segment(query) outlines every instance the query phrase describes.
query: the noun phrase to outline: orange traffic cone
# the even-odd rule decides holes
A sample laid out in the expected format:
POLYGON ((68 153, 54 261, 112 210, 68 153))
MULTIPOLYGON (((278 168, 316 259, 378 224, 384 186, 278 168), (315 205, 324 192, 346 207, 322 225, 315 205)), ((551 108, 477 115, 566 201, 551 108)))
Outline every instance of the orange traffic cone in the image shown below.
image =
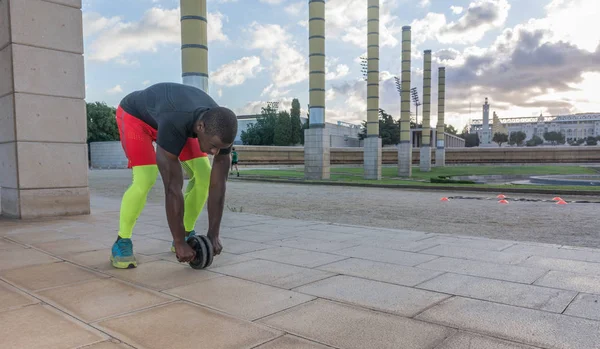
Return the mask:
POLYGON ((566 203, 565 201, 561 199, 561 200, 556 203, 556 204, 561 205, 567 205, 567 201, 566 203))
POLYGON ((504 199, 507 197, 505 195, 501 194, 496 197, 499 199, 504 199))
POLYGON ((450 200, 446 197, 444 197, 440 200, 444 202, 448 201, 450 200))
POLYGON ((551 200, 556 201, 561 201, 563 200, 559 197, 555 197, 551 200))
POLYGON ((499 203, 502 204, 508 204, 508 201, 503 199, 504 200, 500 200, 499 203))

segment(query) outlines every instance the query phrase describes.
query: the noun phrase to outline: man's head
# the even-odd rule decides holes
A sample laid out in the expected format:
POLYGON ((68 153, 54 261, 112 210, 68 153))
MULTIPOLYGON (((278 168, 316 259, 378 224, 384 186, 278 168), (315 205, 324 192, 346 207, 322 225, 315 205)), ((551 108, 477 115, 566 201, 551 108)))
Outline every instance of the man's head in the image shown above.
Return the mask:
POLYGON ((198 137, 199 144, 202 151, 211 155, 215 155, 222 149, 230 147, 233 143, 237 134, 238 128, 237 116, 230 109, 222 107, 217 107, 204 113, 195 125, 195 131, 198 137))

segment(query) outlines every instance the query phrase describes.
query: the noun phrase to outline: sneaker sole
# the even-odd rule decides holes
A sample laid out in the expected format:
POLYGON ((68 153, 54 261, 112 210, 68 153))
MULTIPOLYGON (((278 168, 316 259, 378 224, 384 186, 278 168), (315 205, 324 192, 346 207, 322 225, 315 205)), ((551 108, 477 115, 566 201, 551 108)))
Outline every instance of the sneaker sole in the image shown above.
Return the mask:
POLYGON ((132 269, 137 267, 137 262, 119 262, 114 260, 112 256, 111 255, 110 259, 112 266, 119 269, 132 269))

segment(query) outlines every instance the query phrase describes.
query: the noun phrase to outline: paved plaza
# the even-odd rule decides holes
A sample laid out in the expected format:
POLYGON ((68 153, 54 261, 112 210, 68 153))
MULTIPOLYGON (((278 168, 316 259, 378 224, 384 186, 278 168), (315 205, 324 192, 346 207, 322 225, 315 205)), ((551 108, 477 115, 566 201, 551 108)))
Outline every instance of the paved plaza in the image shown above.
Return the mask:
MULTIPOLYGON (((600 250, 565 246, 366 227, 276 218, 225 210, 221 240, 225 250, 207 270, 196 270, 178 262, 169 250, 171 239, 162 205, 148 203, 134 231, 134 249, 139 259, 138 269, 116 270, 109 263, 110 247, 116 237, 119 200, 94 196, 92 200, 93 215, 20 222, 0 221, 0 336, 3 348, 77 348, 100 349, 122 348, 325 349, 385 349, 451 349, 600 348, 600 250)), ((208 220, 204 212, 198 224, 198 232, 204 232, 208 220)))

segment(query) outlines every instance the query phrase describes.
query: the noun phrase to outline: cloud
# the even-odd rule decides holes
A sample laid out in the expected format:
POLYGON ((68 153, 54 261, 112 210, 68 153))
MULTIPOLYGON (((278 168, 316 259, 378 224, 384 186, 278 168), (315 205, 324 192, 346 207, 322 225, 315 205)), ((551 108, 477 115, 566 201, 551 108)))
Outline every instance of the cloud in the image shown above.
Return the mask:
POLYGON ((306 2, 294 2, 285 7, 285 12, 291 15, 300 15, 306 12, 307 11, 306 2))
POLYGON ((420 0, 419 6, 422 8, 425 8, 430 6, 431 4, 431 0, 420 0))
POLYGON ((277 5, 282 3, 285 0, 260 0, 261 3, 265 3, 273 5, 277 5))
POLYGON ((212 82, 219 85, 228 86, 235 86, 243 84, 248 78, 252 78, 264 69, 260 64, 260 57, 254 56, 242 58, 223 65, 217 69, 217 71, 210 74, 212 82))
POLYGON ((308 68, 307 55, 300 52, 296 44, 291 35, 282 26, 275 24, 261 24, 257 22, 253 22, 246 31, 250 34, 250 40, 249 49, 258 49, 262 51, 262 57, 266 60, 271 62, 270 67, 272 81, 278 87, 284 87, 292 85, 305 80, 308 78, 308 68))
POLYGON ((454 15, 455 14, 461 14, 463 12, 464 8, 460 6, 451 6, 450 8, 454 15))
POLYGON ((122 93, 123 91, 122 87, 119 85, 117 85, 105 91, 109 94, 113 94, 122 93))
MULTIPOLYGON (((106 18, 94 13, 83 13, 84 30, 86 37, 95 36, 86 50, 89 60, 105 62, 112 60, 123 63, 129 62, 126 55, 144 52, 157 52, 161 45, 181 44, 180 8, 170 9, 155 8, 146 11, 138 22, 125 22, 119 17, 106 18)), ((208 43, 216 41, 228 41, 227 36, 222 32, 224 16, 220 12, 208 13, 208 43)))
POLYGON ((480 0, 471 3, 462 17, 455 22, 448 23, 444 14, 431 12, 426 15, 423 19, 415 20, 411 23, 415 43, 419 44, 431 39, 443 44, 450 44, 454 43, 467 44, 472 44, 480 41, 487 32, 493 29, 500 28, 505 24, 510 8, 510 4, 505 0, 480 0))

